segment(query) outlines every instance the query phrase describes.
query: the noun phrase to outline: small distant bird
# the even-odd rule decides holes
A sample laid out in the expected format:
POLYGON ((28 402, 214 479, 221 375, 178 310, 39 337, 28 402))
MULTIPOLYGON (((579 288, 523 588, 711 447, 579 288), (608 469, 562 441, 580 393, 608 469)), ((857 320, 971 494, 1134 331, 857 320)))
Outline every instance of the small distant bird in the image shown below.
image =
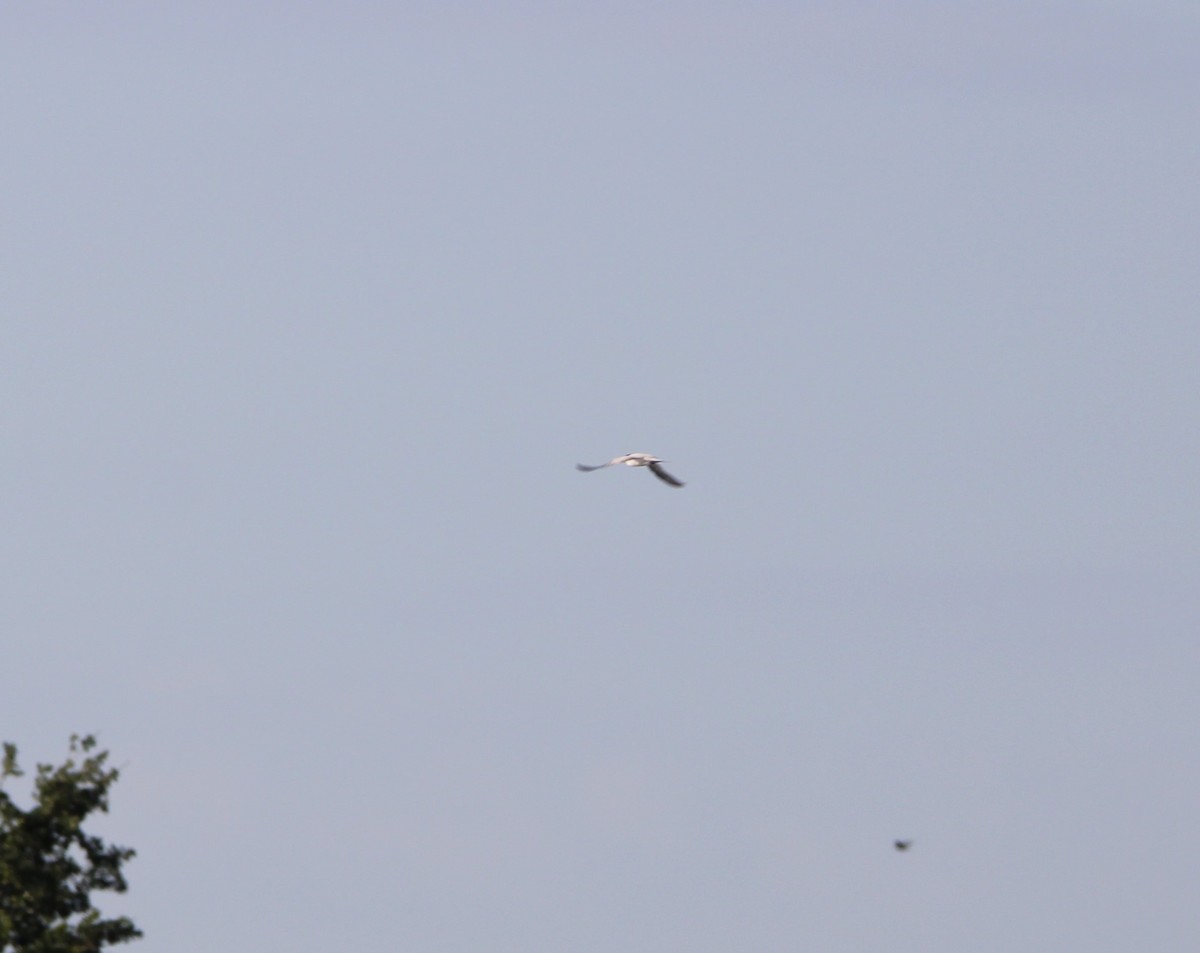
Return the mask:
POLYGON ((589 466, 581 464, 576 465, 577 469, 584 472, 590 472, 612 466, 622 464, 632 467, 647 467, 659 479, 672 487, 681 487, 685 485, 665 471, 660 465, 663 461, 654 455, 646 453, 628 453, 613 459, 606 463, 595 466, 589 466))
POLYGON ((894 841, 894 849, 901 852, 909 850, 913 842, 910 840, 898 840, 894 841))

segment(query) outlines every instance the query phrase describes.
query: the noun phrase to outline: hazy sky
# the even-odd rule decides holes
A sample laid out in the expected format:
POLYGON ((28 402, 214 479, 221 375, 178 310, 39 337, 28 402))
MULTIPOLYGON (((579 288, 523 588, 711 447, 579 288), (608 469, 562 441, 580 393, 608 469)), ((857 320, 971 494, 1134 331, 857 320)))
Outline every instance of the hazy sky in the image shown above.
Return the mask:
POLYGON ((1200 6, 1189 2, 201 3, 0 1, 0 419, 2 426, 0 733, 28 762, 61 760, 70 732, 97 732, 123 773, 99 831, 138 850, 128 895, 105 902, 145 929, 144 953, 370 950, 470 953, 1185 951, 1200 942, 1200 413, 1200 6), (640 470, 574 471, 627 451, 656 452, 688 486, 675 491, 640 470))

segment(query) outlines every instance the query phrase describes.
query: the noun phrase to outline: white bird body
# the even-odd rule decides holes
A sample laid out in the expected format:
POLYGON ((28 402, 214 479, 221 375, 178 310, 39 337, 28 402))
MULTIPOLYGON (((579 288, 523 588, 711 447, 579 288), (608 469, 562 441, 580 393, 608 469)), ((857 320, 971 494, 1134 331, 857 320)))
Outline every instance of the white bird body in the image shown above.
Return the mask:
POLYGON ((658 478, 669 485, 681 488, 684 484, 665 471, 660 465, 664 461, 652 454, 639 452, 635 453, 631 452, 614 458, 606 463, 594 466, 579 464, 575 465, 577 469, 584 472, 590 472, 612 466, 621 464, 632 467, 647 467, 658 478))

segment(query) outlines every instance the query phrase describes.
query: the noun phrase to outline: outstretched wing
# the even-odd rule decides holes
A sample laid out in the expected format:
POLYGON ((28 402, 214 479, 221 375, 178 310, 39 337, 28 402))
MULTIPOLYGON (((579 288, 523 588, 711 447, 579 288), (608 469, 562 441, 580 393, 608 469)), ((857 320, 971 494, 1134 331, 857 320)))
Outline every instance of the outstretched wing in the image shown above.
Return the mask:
POLYGON ((589 466, 581 464, 576 464, 576 469, 583 472, 590 472, 610 466, 610 462, 595 466, 589 466))
POLYGON ((684 487, 683 483, 679 481, 668 473, 656 462, 648 463, 648 467, 653 474, 661 480, 671 486, 676 487, 684 487))

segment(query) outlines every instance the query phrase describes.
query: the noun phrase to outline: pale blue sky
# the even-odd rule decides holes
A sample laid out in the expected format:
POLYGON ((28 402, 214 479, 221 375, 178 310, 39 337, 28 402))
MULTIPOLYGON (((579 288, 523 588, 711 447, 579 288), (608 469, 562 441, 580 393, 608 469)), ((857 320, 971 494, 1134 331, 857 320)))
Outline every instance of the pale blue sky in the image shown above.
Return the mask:
POLYGON ((0 732, 30 761, 60 759, 69 733, 95 731, 124 771, 102 831, 138 849, 129 894, 109 903, 145 928, 144 952, 381 949, 457 953, 873 951, 1192 950, 1200 938, 1200 579, 1198 372, 1200 368, 1200 6, 1182 2, 656 3, 18 3, 0 2, 0 416, 4 424, 0 732), (638 449, 662 455, 688 487, 672 491, 643 471, 573 469, 638 449))

